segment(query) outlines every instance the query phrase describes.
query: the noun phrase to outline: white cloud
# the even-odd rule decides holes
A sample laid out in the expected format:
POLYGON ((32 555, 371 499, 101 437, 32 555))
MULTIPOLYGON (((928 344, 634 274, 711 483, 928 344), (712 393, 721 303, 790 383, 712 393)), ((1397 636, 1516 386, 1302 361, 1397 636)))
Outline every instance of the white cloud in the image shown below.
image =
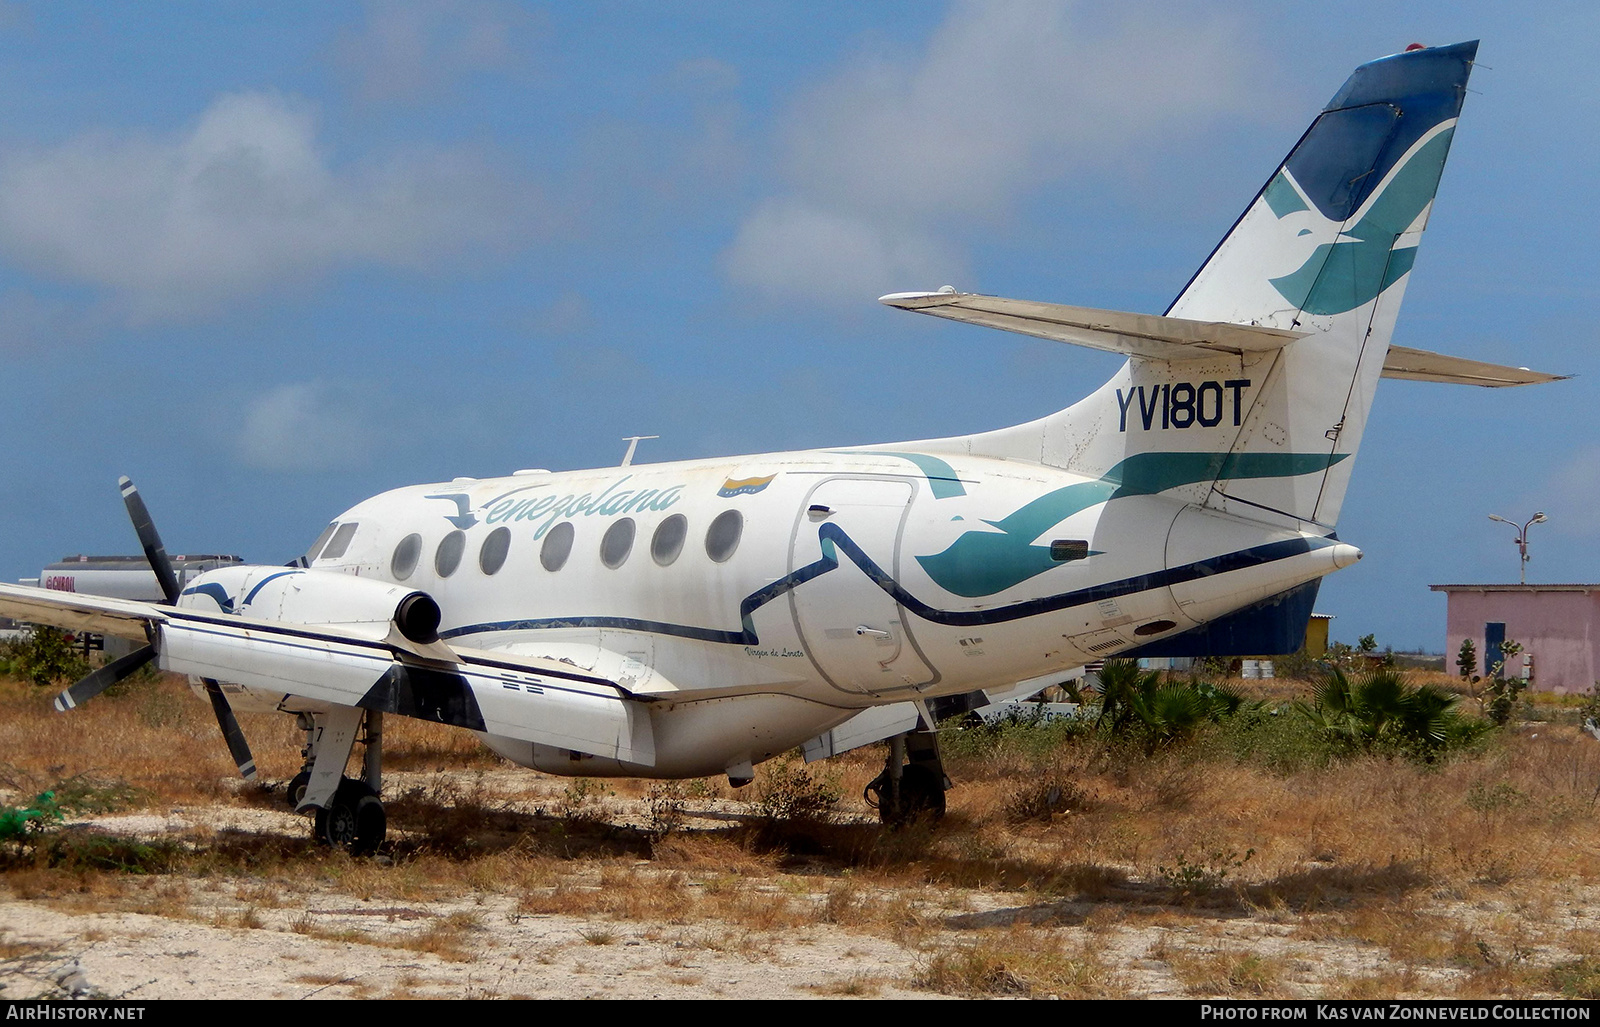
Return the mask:
POLYGON ((40 295, 21 289, 8 289, 0 293, 0 352, 24 353, 53 351, 79 343, 105 329, 108 311, 100 307, 82 309, 59 299, 40 295))
POLYGON ((239 93, 217 98, 188 132, 169 138, 86 135, 52 148, 14 152, 0 159, 0 250, 28 270, 113 291, 135 319, 154 320, 191 316, 284 280, 309 279, 337 266, 358 263, 422 267, 471 245, 507 241, 526 223, 526 204, 484 160, 459 152, 414 152, 356 167, 332 167, 318 144, 310 109, 273 93, 239 93))
MULTIPOLYGON (((913 283, 912 287, 934 283, 928 287, 965 279, 964 261, 952 247, 925 232, 885 225, 869 219, 790 197, 766 202, 745 219, 723 259, 733 281, 794 302, 870 302, 872 283, 913 283)), ((880 291, 894 291, 893 285, 880 291)))
POLYGON ((277 386, 249 404, 236 438, 239 456, 247 466, 273 471, 322 471, 362 466, 370 459, 380 436, 368 401, 350 390, 318 380, 277 386))
POLYGON ((1547 487, 1536 493, 1537 499, 1527 498, 1520 505, 1530 510, 1543 508, 1549 512, 1552 530, 1560 534, 1576 536, 1590 536, 1600 533, 1600 522, 1590 513, 1600 506, 1600 446, 1588 446, 1574 454, 1554 472, 1547 487), (1535 502, 1546 505, 1536 507, 1535 502))
POLYGON ((727 256, 727 271, 735 282, 803 290, 805 276, 835 265, 825 284, 842 300, 902 286, 912 279, 877 278, 889 264, 938 266, 958 251, 946 238, 976 223, 991 223, 1014 214, 1021 200, 1045 183, 1061 189, 1069 175, 1115 170, 1135 148, 1153 143, 1170 146, 1206 127, 1211 116, 1241 104, 1254 58, 1232 22, 1206 8, 1137 9, 1098 29, 1083 28, 1069 6, 1037 0, 975 0, 955 5, 921 52, 907 57, 861 55, 795 102, 786 115, 780 143, 788 194, 762 203, 748 216, 727 256), (833 242, 846 248, 828 253, 816 248, 831 223, 833 242))
POLYGON ((505 3, 459 0, 385 0, 368 4, 361 28, 347 35, 336 48, 336 59, 354 78, 357 95, 371 103, 415 100, 447 88, 458 76, 515 67, 532 31, 533 16, 523 9, 505 3))

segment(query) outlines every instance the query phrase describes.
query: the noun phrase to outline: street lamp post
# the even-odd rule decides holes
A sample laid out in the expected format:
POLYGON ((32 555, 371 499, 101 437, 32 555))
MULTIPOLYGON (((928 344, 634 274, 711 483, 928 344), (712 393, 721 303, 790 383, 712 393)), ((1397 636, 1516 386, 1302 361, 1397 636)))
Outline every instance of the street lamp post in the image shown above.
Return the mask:
POLYGON ((1513 527, 1517 532, 1515 543, 1518 547, 1521 561, 1521 583, 1526 585, 1526 564, 1529 560, 1527 540, 1528 528, 1534 523, 1542 523, 1549 520, 1543 512, 1537 512, 1530 520, 1524 523, 1519 527, 1515 522, 1493 514, 1488 515, 1490 520, 1508 524, 1513 527))

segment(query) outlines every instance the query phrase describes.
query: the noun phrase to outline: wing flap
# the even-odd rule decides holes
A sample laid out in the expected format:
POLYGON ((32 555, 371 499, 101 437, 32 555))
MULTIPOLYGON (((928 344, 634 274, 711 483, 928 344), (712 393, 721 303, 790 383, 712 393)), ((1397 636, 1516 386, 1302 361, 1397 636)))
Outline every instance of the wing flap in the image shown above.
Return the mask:
POLYGON ((1386 378, 1496 387, 1536 384, 1565 379, 1569 376, 1532 371, 1526 368, 1492 364, 1411 348, 1391 346, 1386 357, 1382 376, 1386 378))
POLYGON ((653 739, 646 705, 626 699, 619 689, 591 679, 564 678, 494 665, 401 662, 376 644, 318 634, 265 630, 258 621, 214 619, 191 621, 174 618, 160 626, 159 659, 163 670, 224 681, 273 692, 284 692, 341 705, 373 709, 645 765, 655 763, 653 739))
POLYGON ((890 294, 879 298, 887 306, 1126 355, 1169 361, 1199 359, 1220 353, 1232 355, 1276 350, 1308 334, 1261 327, 1095 309, 950 291, 890 294))

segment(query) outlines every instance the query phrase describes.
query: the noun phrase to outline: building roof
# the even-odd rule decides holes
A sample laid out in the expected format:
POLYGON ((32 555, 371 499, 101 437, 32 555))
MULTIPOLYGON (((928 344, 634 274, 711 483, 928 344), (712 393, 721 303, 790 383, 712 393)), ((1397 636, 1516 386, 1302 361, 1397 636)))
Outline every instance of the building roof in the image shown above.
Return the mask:
POLYGON ((1430 590, 1448 593, 1458 591, 1489 592, 1523 592, 1527 593, 1550 592, 1583 592, 1600 591, 1600 584, 1569 583, 1565 584, 1438 584, 1430 585, 1430 590))

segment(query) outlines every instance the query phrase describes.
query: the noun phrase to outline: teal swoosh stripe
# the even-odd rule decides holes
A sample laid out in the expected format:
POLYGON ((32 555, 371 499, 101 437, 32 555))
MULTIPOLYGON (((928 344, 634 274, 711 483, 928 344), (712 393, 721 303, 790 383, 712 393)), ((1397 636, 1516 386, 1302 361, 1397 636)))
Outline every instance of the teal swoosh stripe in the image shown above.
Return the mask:
POLYGON ((1117 498, 1158 493, 1169 489, 1202 481, 1286 477, 1322 472, 1349 454, 1271 453, 1200 453, 1156 452, 1132 455, 1112 468, 1099 480, 1066 486, 1041 496, 1002 519, 984 521, 1001 532, 968 531, 942 553, 915 557, 938 586, 953 594, 971 598, 992 595, 1062 564, 1051 558, 1049 547, 1034 545, 1033 541, 1055 524, 1080 511, 1117 498))
POLYGON ((838 452, 853 454, 890 457, 908 460, 920 469, 929 483, 931 492, 935 499, 942 499, 966 494, 964 486, 952 466, 942 459, 924 454, 893 451, 870 451, 855 450, 838 452))
POLYGON ((1454 132, 1447 128, 1417 150, 1355 225, 1346 228, 1334 243, 1321 244, 1298 270, 1269 281, 1286 300, 1312 315, 1339 315, 1370 302, 1412 268, 1416 246, 1390 251, 1400 236, 1413 224, 1434 197, 1454 132))

